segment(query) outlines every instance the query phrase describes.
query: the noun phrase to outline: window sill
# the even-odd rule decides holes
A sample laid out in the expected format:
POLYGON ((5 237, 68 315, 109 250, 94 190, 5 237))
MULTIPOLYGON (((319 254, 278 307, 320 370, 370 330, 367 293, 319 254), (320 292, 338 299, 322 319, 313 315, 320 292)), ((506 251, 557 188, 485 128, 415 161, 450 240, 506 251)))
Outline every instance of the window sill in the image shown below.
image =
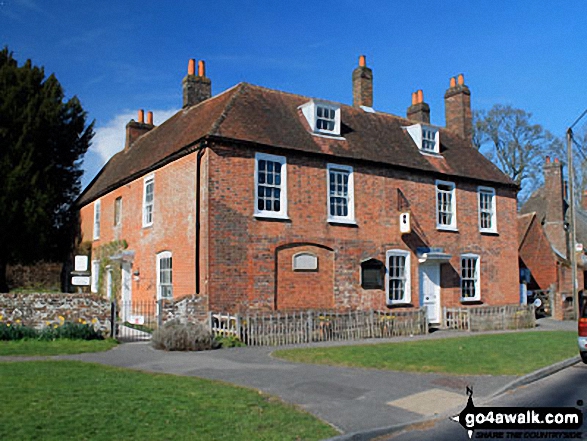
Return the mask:
POLYGON ((345 139, 343 136, 332 133, 332 134, 324 132, 314 131, 313 130, 312 135, 316 136, 330 139, 341 140, 346 141, 346 137, 345 139))
POLYGON ((386 304, 387 304, 388 307, 413 307, 413 305, 411 302, 411 300, 403 301, 394 301, 390 302, 389 299, 386 304))
POLYGON ((441 152, 434 151, 430 151, 419 148, 420 153, 424 155, 430 156, 438 158, 443 158, 443 156, 439 153, 441 152))
POLYGON ((458 232, 458 228, 457 227, 442 225, 437 225, 437 227, 436 228, 441 231, 447 231, 454 232, 458 232))
POLYGON ((330 224, 337 225, 358 226, 357 222, 353 219, 337 218, 328 218, 327 221, 330 224))
POLYGON ((497 230, 480 229, 480 233, 484 235, 500 236, 497 230))
POLYGON ((290 221, 290 218, 285 214, 264 213, 255 213, 254 216, 256 219, 263 220, 277 220, 290 221))
POLYGON ((152 222, 151 224, 145 225, 142 226, 143 229, 150 228, 154 225, 153 224, 152 222))
POLYGON ((472 304, 477 303, 477 304, 481 302, 480 298, 461 298, 460 301, 461 303, 472 304))

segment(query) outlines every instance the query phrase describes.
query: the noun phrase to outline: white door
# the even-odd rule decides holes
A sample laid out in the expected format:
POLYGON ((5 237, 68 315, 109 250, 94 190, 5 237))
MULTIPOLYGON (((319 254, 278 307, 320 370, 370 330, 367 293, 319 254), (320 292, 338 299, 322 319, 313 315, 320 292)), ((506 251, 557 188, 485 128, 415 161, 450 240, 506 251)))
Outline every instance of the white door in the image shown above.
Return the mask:
POLYGON ((132 291, 131 263, 127 262, 122 262, 121 301, 121 318, 123 322, 127 322, 131 313, 132 291))
POLYGON ((420 265, 419 270, 420 303, 427 311, 428 322, 437 324, 440 323, 440 264, 429 264, 427 265, 420 265))

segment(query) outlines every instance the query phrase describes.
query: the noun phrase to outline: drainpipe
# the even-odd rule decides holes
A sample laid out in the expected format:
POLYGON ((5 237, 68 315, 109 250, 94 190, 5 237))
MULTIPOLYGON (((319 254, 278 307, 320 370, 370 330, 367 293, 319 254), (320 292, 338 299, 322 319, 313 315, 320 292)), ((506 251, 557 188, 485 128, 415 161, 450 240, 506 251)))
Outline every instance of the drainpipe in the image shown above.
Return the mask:
POLYGON ((201 186, 200 182, 201 176, 201 161, 206 149, 208 146, 206 142, 203 142, 200 146, 197 155, 196 185, 196 226, 195 261, 196 294, 200 294, 200 241, 201 243, 200 234, 200 211, 201 203, 200 199, 201 191, 201 186))

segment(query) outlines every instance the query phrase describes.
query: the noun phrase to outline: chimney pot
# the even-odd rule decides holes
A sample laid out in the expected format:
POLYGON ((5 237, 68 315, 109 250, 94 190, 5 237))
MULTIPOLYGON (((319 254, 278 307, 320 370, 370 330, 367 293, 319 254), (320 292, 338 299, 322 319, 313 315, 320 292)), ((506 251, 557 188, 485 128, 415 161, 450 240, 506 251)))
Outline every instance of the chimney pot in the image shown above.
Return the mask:
POLYGON ((471 93, 469 89, 464 83, 464 77, 462 73, 455 77, 450 78, 450 87, 445 94, 445 113, 446 127, 466 141, 469 145, 473 146, 472 139, 473 132, 471 102, 471 93))
POLYGON ((410 120, 422 123, 429 124, 430 122, 430 109, 429 105, 424 102, 423 95, 423 91, 420 89, 412 94, 412 104, 407 110, 407 118, 410 120))
POLYGON ((195 75, 195 59, 190 59, 188 63, 188 75, 192 76, 195 75))
POLYGON ((369 107, 373 107, 373 73, 371 69, 366 66, 366 59, 364 55, 359 56, 359 66, 354 69, 352 75, 353 101, 353 106, 358 107, 362 106, 369 107))
POLYGON ((150 110, 147 114, 147 124, 152 125, 153 125, 153 112, 151 111, 150 110))
POLYGON ((195 60, 191 59, 188 65, 188 75, 182 80, 183 92, 183 109, 188 108, 208 99, 212 97, 211 88, 211 80, 205 77, 205 63, 201 59, 198 64, 198 76, 195 75, 195 60))
POLYGON ((559 163, 559 159, 557 158, 555 158, 554 161, 554 163, 559 163))
POLYGON ((550 156, 547 155, 545 159, 545 161, 547 164, 551 162, 551 160, 550 156))
POLYGON ((139 109, 138 112, 138 122, 140 123, 144 123, 144 111, 143 109, 139 109))

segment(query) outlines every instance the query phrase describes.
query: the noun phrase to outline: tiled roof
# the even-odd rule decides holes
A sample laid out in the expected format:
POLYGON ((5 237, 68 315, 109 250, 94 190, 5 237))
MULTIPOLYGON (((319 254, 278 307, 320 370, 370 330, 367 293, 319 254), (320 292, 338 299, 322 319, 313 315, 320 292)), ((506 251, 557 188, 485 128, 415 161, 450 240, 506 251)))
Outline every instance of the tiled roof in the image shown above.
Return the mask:
MULTIPOLYGON (((554 201, 548 201, 545 196, 544 187, 540 187, 535 191, 520 209, 520 214, 534 214, 539 222, 542 222, 545 218, 548 203, 554 201)), ((576 235, 578 243, 582 243, 587 249, 587 212, 581 209, 576 209, 575 224, 576 235)), ((551 244, 558 249, 562 249, 561 254, 567 254, 564 252, 565 244, 558 243, 556 244, 551 244)), ((565 210, 568 207, 566 201, 562 201, 565 205, 565 210)), ((554 241, 551 237, 550 241, 554 241)))
POLYGON ((403 128, 415 123, 406 119, 383 113, 369 113, 359 108, 341 105, 341 134, 344 139, 336 139, 312 135, 298 107, 310 100, 306 97, 241 83, 227 91, 190 108, 181 110, 165 122, 139 138, 130 148, 115 154, 78 199, 78 205, 84 205, 128 181, 138 177, 194 147, 203 138, 227 139, 311 154, 321 154, 335 156, 342 162, 367 161, 429 173, 433 173, 440 177, 461 178, 516 188, 516 184, 481 154, 458 136, 445 129, 440 128, 441 156, 423 155, 403 128))
POLYGON ((518 249, 520 249, 531 225, 537 214, 533 212, 525 214, 518 216, 518 249))

